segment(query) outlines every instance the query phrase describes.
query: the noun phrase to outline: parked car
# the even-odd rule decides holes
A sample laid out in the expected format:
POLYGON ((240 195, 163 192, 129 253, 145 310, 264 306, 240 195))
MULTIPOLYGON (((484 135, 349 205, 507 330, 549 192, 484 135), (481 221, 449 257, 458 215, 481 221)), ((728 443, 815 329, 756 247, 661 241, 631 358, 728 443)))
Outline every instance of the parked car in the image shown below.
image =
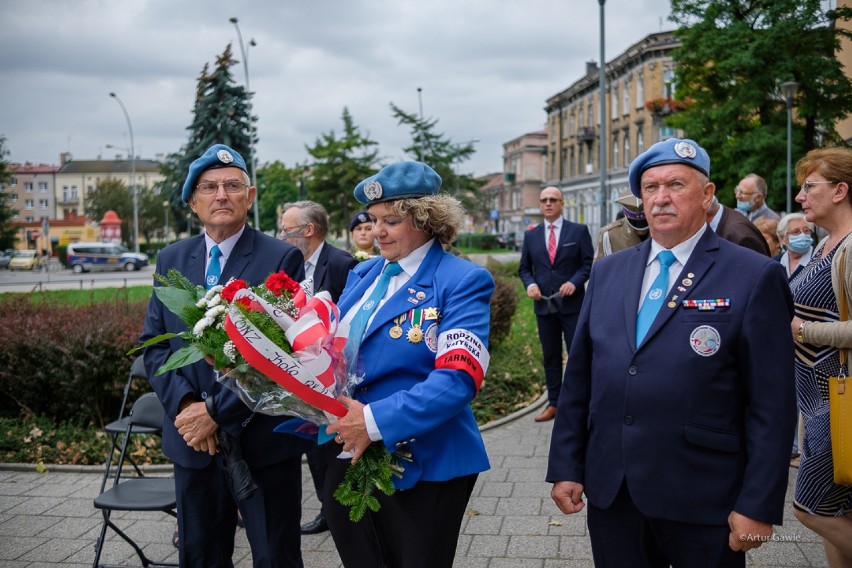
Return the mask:
POLYGON ((14 251, 9 249, 4 251, 0 251, 0 269, 4 268, 8 268, 14 251))
POLYGON ((516 233, 503 233, 497 235, 497 240, 499 247, 503 249, 514 250, 518 250, 516 243, 516 233))
POLYGON ((20 251, 16 251, 10 261, 8 269, 12 270, 33 270, 40 269, 42 265, 42 256, 35 250, 24 250, 20 251))
POLYGON ((113 243, 101 242, 77 242, 69 244, 66 251, 67 265, 76 273, 101 270, 124 270, 128 271, 139 270, 150 262, 147 254, 131 252, 127 248, 113 243))

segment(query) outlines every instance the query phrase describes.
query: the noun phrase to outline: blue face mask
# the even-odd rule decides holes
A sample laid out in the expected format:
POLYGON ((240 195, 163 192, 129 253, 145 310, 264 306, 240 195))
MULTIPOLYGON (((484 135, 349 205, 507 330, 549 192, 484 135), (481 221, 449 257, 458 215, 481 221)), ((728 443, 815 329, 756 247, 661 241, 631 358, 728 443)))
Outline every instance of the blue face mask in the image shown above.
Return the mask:
POLYGON ((789 249, 798 253, 805 253, 810 249, 813 243, 811 235, 801 234, 792 236, 789 239, 789 249))
POLYGON ((742 212, 747 214, 751 211, 752 205, 751 201, 743 201, 737 200, 737 204, 736 206, 738 210, 742 212))

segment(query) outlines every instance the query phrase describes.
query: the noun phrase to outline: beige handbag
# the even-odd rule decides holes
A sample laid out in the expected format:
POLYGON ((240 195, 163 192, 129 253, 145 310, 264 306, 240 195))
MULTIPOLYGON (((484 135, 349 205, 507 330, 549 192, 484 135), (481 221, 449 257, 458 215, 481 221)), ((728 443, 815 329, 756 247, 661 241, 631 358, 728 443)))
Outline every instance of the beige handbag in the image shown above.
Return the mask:
MULTIPOLYGON (((847 385, 847 349, 840 348, 839 353, 840 365, 839 376, 829 378, 830 431, 834 472, 834 482, 843 485, 852 485, 852 384, 847 385)), ((848 311, 845 281, 839 286, 840 292, 838 296, 839 321, 848 321, 848 311)), ((844 249, 837 252, 842 255, 839 265, 841 279, 845 280, 845 269, 846 251, 844 249)))

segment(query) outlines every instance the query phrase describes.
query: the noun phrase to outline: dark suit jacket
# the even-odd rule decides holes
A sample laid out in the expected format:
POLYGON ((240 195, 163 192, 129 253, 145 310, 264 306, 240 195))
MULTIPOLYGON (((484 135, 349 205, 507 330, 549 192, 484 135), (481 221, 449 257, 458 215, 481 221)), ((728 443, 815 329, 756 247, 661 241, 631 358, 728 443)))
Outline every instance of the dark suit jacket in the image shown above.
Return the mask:
MULTIPOLYGON (((547 251, 545 235, 545 222, 525 232, 519 268, 519 275, 526 287, 534 283, 538 285, 543 297, 550 296, 558 292, 560 286, 570 280, 576 287, 576 292, 571 296, 562 297, 559 306, 559 312, 563 314, 575 313, 579 311, 585 294, 585 284, 589 277, 594 256, 594 250, 588 228, 584 225, 563 220, 554 264, 551 265, 547 251)), ((548 313, 548 302, 538 301, 533 303, 536 315, 544 315, 548 313)))
MULTIPOLYGON (((182 339, 175 338, 146 348, 144 362, 151 383, 165 409, 162 443, 164 453, 174 462, 186 468, 201 468, 210 463, 212 457, 205 452, 196 452, 186 444, 173 425, 181 399, 191 393, 199 401, 212 395, 217 413, 216 422, 232 436, 240 438, 245 459, 252 468, 269 465, 300 454, 310 445, 295 438, 274 433, 273 429, 284 418, 252 413, 232 392, 216 382, 212 366, 203 361, 157 376, 153 374, 171 355, 185 344, 182 339)), ((304 259, 299 249, 247 226, 222 270, 221 281, 226 282, 232 277, 243 279, 253 286, 261 284, 270 273, 282 270, 299 282, 304 278, 304 259)), ((206 248, 203 234, 170 245, 162 250, 157 258, 156 273, 165 275, 170 268, 175 268, 195 284, 204 285, 206 248)), ((181 332, 187 327, 152 294, 149 304, 140 342, 167 332, 181 332)))
POLYGON ((314 292, 327 291, 331 294, 332 300, 336 303, 339 299, 347 280, 349 272, 359 262, 349 253, 337 248, 326 242, 322 248, 314 271, 313 280, 314 292))
POLYGON ((719 236, 731 242, 750 249, 770 257, 770 249, 759 229, 743 215, 737 211, 726 206, 720 204, 724 211, 716 231, 719 236))
POLYGON ((610 506, 625 479, 637 508, 648 517, 691 523, 725 525, 732 509, 750 518, 780 525, 788 476, 790 446, 795 420, 792 340, 789 323, 793 315, 792 296, 781 264, 724 240, 708 229, 701 237, 641 345, 635 347, 635 323, 650 241, 601 259, 594 266, 566 368, 552 436, 547 481, 573 481, 583 484, 588 501, 601 509, 610 506), (682 300, 728 299, 731 306, 705 310, 684 307, 682 300))

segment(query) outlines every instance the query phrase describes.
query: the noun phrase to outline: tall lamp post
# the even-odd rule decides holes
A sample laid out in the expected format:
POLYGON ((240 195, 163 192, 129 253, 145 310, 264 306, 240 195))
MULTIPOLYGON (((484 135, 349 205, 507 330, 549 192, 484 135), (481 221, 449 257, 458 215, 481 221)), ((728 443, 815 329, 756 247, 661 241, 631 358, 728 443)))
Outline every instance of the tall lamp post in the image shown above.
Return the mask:
POLYGON ((605 114, 606 88, 605 53, 605 0, 598 0, 600 8, 600 57, 599 80, 600 114, 599 151, 600 177, 599 210, 600 208, 600 228, 603 228, 607 223, 606 206, 606 149, 607 145, 605 132, 606 118, 605 114))
POLYGON ((780 85, 784 93, 787 111, 787 155, 786 178, 786 212, 791 214, 792 208, 792 188, 791 183, 792 161, 792 112, 793 100, 796 94, 799 84, 793 81, 785 82, 780 85))
MULTIPOLYGON (((250 157, 250 173, 252 185, 256 187, 256 164, 254 146, 255 132, 252 117, 252 107, 249 77, 249 69, 247 52, 244 45, 237 17, 232 17, 228 19, 235 27, 238 37, 243 60, 243 64, 245 76, 246 90, 249 100, 249 131, 250 139, 249 143, 250 157)), ((258 204, 258 200, 256 195, 253 205, 254 225, 256 229, 260 230, 260 225, 258 204)), ((249 46, 257 46, 256 41, 252 38, 249 42, 249 46)))
POLYGON ((120 98, 114 92, 110 92, 109 96, 115 99, 121 108, 125 117, 129 131, 130 143, 130 164, 131 170, 129 188, 132 196, 133 218, 133 239, 135 252, 140 252, 139 239, 138 202, 138 194, 136 190, 135 179, 135 151, 134 138, 131 120, 125 106, 120 98))
POLYGON ((163 203, 164 212, 165 220, 165 226, 164 241, 167 242, 169 241, 169 215, 170 203, 168 200, 164 200, 163 203))

